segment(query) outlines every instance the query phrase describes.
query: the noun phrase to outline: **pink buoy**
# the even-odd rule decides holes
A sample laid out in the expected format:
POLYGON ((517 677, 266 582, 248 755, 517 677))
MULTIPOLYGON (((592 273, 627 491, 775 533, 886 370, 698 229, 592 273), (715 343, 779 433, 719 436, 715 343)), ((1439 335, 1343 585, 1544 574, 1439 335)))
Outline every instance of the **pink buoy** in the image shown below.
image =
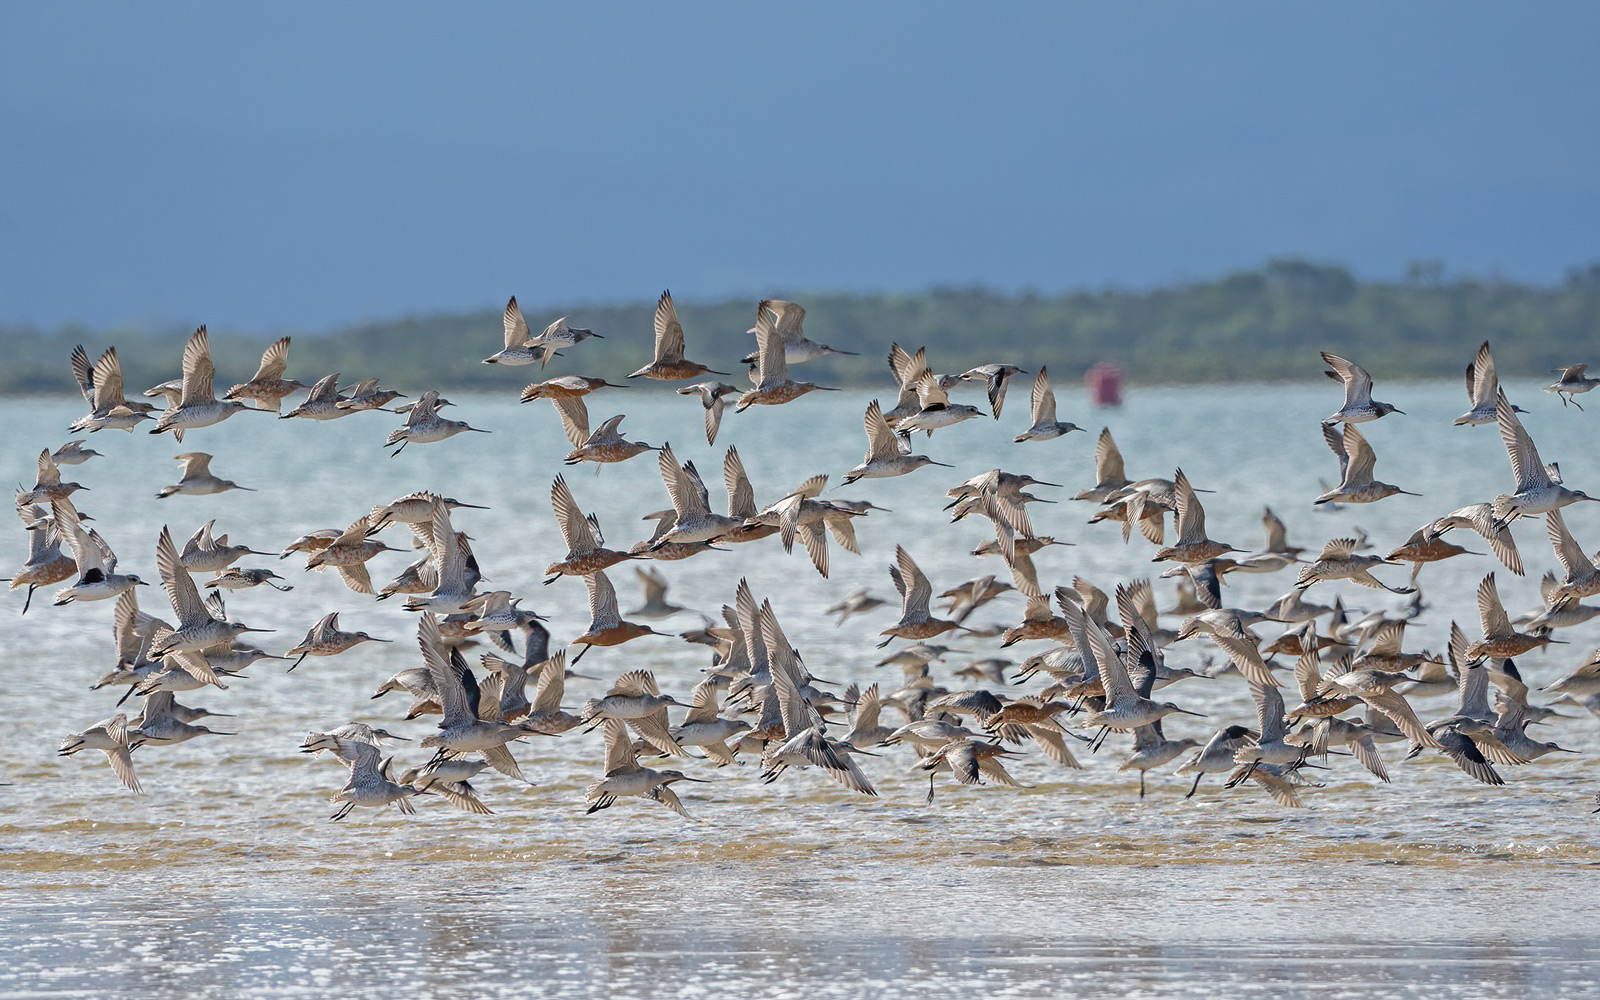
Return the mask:
POLYGON ((1093 405, 1100 407, 1113 407, 1121 405, 1121 370, 1112 364, 1101 362, 1090 367, 1085 374, 1085 383, 1093 405))

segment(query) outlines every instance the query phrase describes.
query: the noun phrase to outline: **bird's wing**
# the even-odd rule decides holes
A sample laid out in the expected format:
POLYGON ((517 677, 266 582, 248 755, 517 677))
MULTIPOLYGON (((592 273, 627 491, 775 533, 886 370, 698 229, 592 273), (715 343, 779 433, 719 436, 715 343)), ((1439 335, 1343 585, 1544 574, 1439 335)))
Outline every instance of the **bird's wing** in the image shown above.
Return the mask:
POLYGON ((665 753, 676 756, 688 756, 688 752, 673 738, 670 730, 667 711, 664 706, 656 711, 644 716, 627 720, 629 726, 648 743, 665 753))
POLYGON ((864 426, 868 441, 867 461, 898 457, 900 453, 899 442, 891 428, 889 427, 877 400, 872 400, 865 411, 864 426))
POLYGON ((916 382, 916 386, 919 402, 924 409, 948 406, 948 393, 939 386, 938 380, 930 370, 925 369, 919 376, 916 382))
POLYGON ((377 776, 381 751, 375 744, 363 740, 341 737, 334 737, 331 746, 327 747, 333 754, 350 768, 352 785, 356 784, 358 776, 364 778, 377 776))
POLYGON ((1330 539, 1326 544, 1318 560, 1341 560, 1350 558, 1354 553, 1358 541, 1353 538, 1330 539))
POLYGON ((853 524, 853 517, 825 518, 825 523, 835 542, 848 551, 857 555, 861 554, 853 524))
POLYGON ((1503 637, 1513 633, 1512 627, 1498 593, 1494 574, 1490 573, 1483 579, 1477 591, 1477 603, 1482 627, 1486 638, 1503 637))
POLYGON ((1392 720, 1400 731, 1415 743, 1425 746, 1438 746, 1439 742, 1422 723, 1402 694, 1390 689, 1364 692, 1360 695, 1364 701, 1392 720))
POLYGON ((214 548, 215 544, 211 536, 211 530, 215 523, 215 518, 200 527, 185 543, 180 554, 186 556, 198 552, 214 548))
POLYGON ((586 554, 594 551, 598 546, 591 523, 584 517, 563 477, 558 475, 552 487, 551 497, 553 510, 564 540, 570 553, 577 554, 586 554))
POLYGON ((785 344, 774 315, 769 309, 770 303, 764 301, 758 307, 758 315, 755 329, 758 346, 758 361, 757 382, 759 389, 783 384, 788 381, 785 344))
POLYGON ((433 552, 438 571, 438 584, 435 590, 453 593, 466 591, 467 551, 451 523, 448 506, 441 500, 434 500, 432 509, 433 552))
POLYGON ((58 485, 62 482, 59 467, 51 455, 49 448, 42 450, 37 461, 37 481, 40 486, 58 485))
POLYGON ((589 418, 586 405, 581 397, 555 396, 551 401, 560 417, 565 435, 575 448, 582 448, 590 437, 589 418))
POLYGON ((1071 769, 1082 769, 1082 764, 1076 759, 1059 731, 1035 724, 1027 724, 1026 729, 1047 757, 1071 769))
POLYGON ((407 415, 406 426, 411 427, 416 426, 434 418, 439 408, 439 393, 435 390, 428 390, 413 404, 407 415))
POLYGON ((1562 565, 1567 579, 1572 579, 1580 572, 1593 572, 1594 564, 1566 527, 1563 516, 1557 509, 1546 513, 1547 533, 1556 556, 1562 565))
POLYGON ((804 546, 818 572, 824 577, 828 577, 828 555, 827 534, 823 520, 797 525, 797 535, 804 546))
POLYGON ((932 584, 904 548, 897 546, 896 553, 896 566, 898 577, 902 584, 903 608, 903 617, 915 621, 926 620, 929 616, 929 606, 932 595, 932 584))
POLYGON ((1250 686, 1252 698, 1256 705, 1261 742, 1276 742, 1282 739, 1286 731, 1284 712, 1284 704, 1281 692, 1275 685, 1264 685, 1252 682, 1250 686))
POLYGON ((797 343, 804 339, 803 325, 805 310, 796 303, 780 300, 767 300, 761 305, 776 314, 776 324, 778 335, 784 344, 797 343))
POLYGON ((604 572, 602 571, 585 576, 585 582, 588 588, 591 619, 590 631, 602 631, 616 626, 621 622, 617 596, 614 586, 604 572))
POLYGON ((87 353, 81 344, 75 346, 70 355, 70 364, 74 379, 86 401, 93 411, 99 411, 100 407, 96 400, 94 369, 89 360, 87 353))
POLYGON ((532 714, 546 714, 560 711, 564 693, 566 666, 565 651, 560 651, 542 664, 531 710, 532 714))
POLYGON ((902 397, 909 391, 914 393, 917 380, 926 368, 925 351, 921 348, 914 356, 905 351, 897 342, 891 345, 889 361, 891 371, 898 383, 902 397))
POLYGON ((530 331, 517 303, 515 296, 512 295, 504 311, 503 318, 504 348, 508 350, 526 345, 531 338, 530 331))
POLYGON ((644 592, 644 597, 646 604, 652 604, 664 601, 668 590, 668 582, 662 573, 654 567, 635 567, 636 575, 640 581, 644 592))
POLYGON ((1372 735, 1364 735, 1348 744, 1353 754, 1361 765, 1379 779, 1386 782, 1390 781, 1383 758, 1377 751, 1372 735))
POLYGON ((1260 785, 1278 802, 1286 807, 1301 808, 1303 804, 1298 795, 1295 785, 1286 779, 1264 767, 1257 767, 1249 772, 1250 778, 1260 785))
POLYGON ((672 811, 686 819, 692 819, 686 808, 682 803, 678 795, 667 785, 657 785, 646 796, 662 804, 672 811))
POLYGON ((1180 544, 1192 544, 1206 539, 1205 513, 1196 493, 1183 471, 1179 469, 1174 475, 1174 490, 1176 501, 1179 540, 1180 544))
POLYGON ((377 389, 380 380, 376 378, 359 381, 352 386, 347 390, 352 398, 358 398, 372 395, 377 389))
POLYGON ((1009 380, 1010 374, 1004 371, 1000 371, 988 378, 987 391, 993 417, 998 420, 1002 411, 1009 380))
POLYGON ((143 647, 143 640, 137 628, 139 611, 136 589, 130 588, 118 596, 113 613, 113 631, 119 663, 130 664, 135 661, 143 647))
MULTIPOLYGON (((1034 425, 1056 421, 1056 403, 1046 367, 1042 366, 1036 377, 1031 394, 1032 421, 1034 425)), ((1110 444, 1110 451, 1116 451, 1114 443, 1110 443, 1109 434, 1104 432, 1101 437, 1110 444)), ((1097 447, 1097 465, 1099 458, 1099 451, 1097 447)), ((1120 466, 1120 454, 1117 460, 1120 466)))
POLYGON ((374 590, 368 569, 364 564, 339 565, 338 569, 341 577, 351 591, 364 594, 373 594, 374 590))
POLYGON ((664 445, 658 456, 658 463, 660 474, 668 492, 674 509, 680 522, 698 513, 704 513, 698 490, 688 481, 685 473, 677 462, 669 444, 664 445))
POLYGON ((618 719, 606 718, 603 723, 605 752, 604 768, 607 776, 623 773, 630 773, 638 770, 637 758, 633 745, 633 741, 624 722, 618 719))
POLYGON ((1502 388, 1496 397, 1496 418, 1503 442, 1507 450, 1513 474, 1517 482, 1517 492, 1544 485, 1549 485, 1551 480, 1531 437, 1522 425, 1502 388))
MULTIPOLYGON (((469 703, 464 680, 453 657, 446 651, 439 630, 437 617, 431 612, 424 611, 419 622, 418 643, 427 669, 437 691, 442 712, 441 728, 457 725, 475 720, 478 714, 469 703)), ((466 668, 463 660, 459 667, 466 668)))
POLYGON ((1343 383, 1345 391, 1344 407, 1363 405, 1369 401, 1372 387, 1372 379, 1364 369, 1347 360, 1326 352, 1321 352, 1322 360, 1333 369, 1331 375, 1337 378, 1343 383))
POLYGON ((1117 652, 1109 634, 1101 624, 1092 618, 1085 618, 1084 625, 1086 635, 1099 669, 1108 704, 1131 704, 1137 697, 1137 692, 1132 682, 1125 662, 1117 652))
POLYGON ((1267 537, 1266 552, 1277 552, 1284 551, 1287 547, 1286 527, 1283 521, 1269 508, 1264 508, 1262 521, 1267 537))
MULTIPOLYGON (((106 570, 100 547, 95 544, 81 525, 78 514, 68 499, 51 502, 54 529, 72 552, 80 578, 91 569, 99 569, 103 574, 106 570)), ((41 529, 33 535, 38 538, 43 536, 45 530, 41 529)))
POLYGON ((1320 669, 1320 659, 1318 651, 1309 643, 1306 650, 1298 659, 1295 669, 1295 677, 1302 701, 1309 702, 1318 697, 1323 682, 1320 669))
POLYGON ((1277 682, 1264 663, 1254 643, 1249 640, 1217 633, 1211 635, 1213 641, 1227 656, 1251 684, 1263 687, 1277 687, 1277 682))
MULTIPOLYGON (((337 385, 340 378, 341 372, 334 372, 318 380, 308 392, 306 403, 321 403, 334 401, 338 395, 337 385)), ((413 421, 408 420, 408 425, 413 421)))
POLYGON ((1473 364, 1468 370, 1468 391, 1472 410, 1493 405, 1498 388, 1497 376, 1489 342, 1485 341, 1480 347, 1475 357, 1473 364))
POLYGON ((1322 434, 1325 443, 1338 459, 1341 481, 1341 486, 1348 481, 1348 455, 1346 450, 1344 433, 1339 424, 1322 424, 1322 434))
POLYGON ((1453 729, 1446 729, 1439 734, 1437 744, 1461 770, 1479 782, 1490 785, 1503 785, 1504 781, 1493 768, 1475 743, 1465 735, 1453 729))
POLYGON ((730 517, 741 518, 749 518, 757 513, 753 488, 744 469, 742 461, 734 447, 729 447, 724 462, 724 483, 729 499, 728 511, 730 517))
POLYGON ((480 751, 485 761, 497 771, 519 781, 526 781, 517 762, 506 745, 499 745, 480 751))
POLYGON ((684 719, 685 724, 716 721, 718 713, 717 683, 715 679, 708 677, 696 685, 691 694, 691 707, 684 719))
POLYGON ((112 347, 107 349, 96 362, 93 371, 93 387, 94 397, 91 401, 97 412, 104 412, 124 402, 124 382, 116 349, 112 347))
POLYGON ((658 301, 654 319, 655 339, 655 359, 657 363, 683 360, 685 351, 684 332, 676 314, 670 291, 664 291, 658 301))
POLYGON ((181 405, 189 406, 214 400, 213 389, 214 367, 210 353, 206 326, 201 326, 190 338, 184 350, 182 364, 182 390, 181 405))
POLYGON ((182 471, 180 477, 181 481, 193 478, 201 478, 210 475, 209 466, 212 457, 209 453, 190 452, 175 457, 181 464, 182 471))
POLYGON ((1374 632, 1370 653, 1383 656, 1393 657, 1401 655, 1406 621, 1387 621, 1374 632))
POLYGON ((164 526, 158 540, 157 551, 158 567, 163 586, 167 593, 178 618, 180 629, 212 621, 189 571, 182 566, 178 553, 172 541, 169 530, 164 526))
POLYGON ((709 401, 704 409, 704 425, 708 445, 713 445, 718 434, 722 417, 726 404, 722 398, 718 397, 709 401))
POLYGON ((1126 482, 1126 478, 1123 457, 1108 428, 1103 428, 1096 445, 1095 455, 1097 484, 1126 482))
MULTIPOLYGON (((355 545, 365 540, 371 525, 370 516, 364 515, 357 519, 349 526, 332 542, 330 547, 335 546, 348 546, 355 545)), ((210 456, 203 456, 208 462, 210 456)))
POLYGON ((258 369, 250 382, 280 380, 286 370, 291 337, 283 337, 274 342, 263 354, 258 369))
POLYGON ((477 715, 480 720, 494 722, 501 721, 501 698, 505 688, 505 676, 499 673, 492 673, 478 684, 478 698, 477 715))
POLYGON ((1375 453, 1371 446, 1354 426, 1347 426, 1344 433, 1344 443, 1347 460, 1345 476, 1346 481, 1353 484, 1371 482, 1375 465, 1375 453))
POLYGON ((777 700, 787 739, 821 725, 821 717, 800 691, 801 683, 792 649, 778 624, 769 604, 763 604, 759 618, 763 644, 767 647, 773 691, 777 700))

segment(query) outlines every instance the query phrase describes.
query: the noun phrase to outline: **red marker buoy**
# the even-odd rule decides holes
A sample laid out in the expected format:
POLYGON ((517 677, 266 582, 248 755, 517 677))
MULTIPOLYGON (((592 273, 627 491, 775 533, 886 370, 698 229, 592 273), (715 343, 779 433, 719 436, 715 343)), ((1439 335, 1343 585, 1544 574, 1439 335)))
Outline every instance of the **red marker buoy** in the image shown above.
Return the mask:
POLYGON ((1112 364, 1101 362, 1090 367, 1085 374, 1085 383, 1093 405, 1100 407, 1113 407, 1121 405, 1121 370, 1112 364))

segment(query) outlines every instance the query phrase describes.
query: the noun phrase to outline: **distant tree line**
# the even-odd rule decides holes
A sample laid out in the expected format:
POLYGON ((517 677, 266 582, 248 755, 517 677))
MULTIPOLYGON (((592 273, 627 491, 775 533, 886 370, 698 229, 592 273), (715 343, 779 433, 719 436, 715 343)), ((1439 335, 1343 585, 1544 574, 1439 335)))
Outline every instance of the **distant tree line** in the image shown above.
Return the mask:
MULTIPOLYGON (((1543 374, 1555 366, 1588 361, 1600 344, 1600 264, 1573 270, 1559 285, 1541 286, 1470 277, 1446 278, 1437 262, 1418 262, 1400 282, 1361 281, 1339 266, 1281 258, 1260 268, 1145 292, 1109 289, 1057 295, 1005 294, 979 287, 939 287, 920 294, 880 295, 772 292, 806 307, 805 331, 812 339, 861 356, 829 357, 797 369, 794 376, 837 386, 884 384, 888 345, 925 346, 935 371, 957 371, 995 360, 1034 370, 1047 363, 1059 384, 1076 379, 1094 362, 1114 362, 1136 383, 1321 378, 1317 352, 1325 349, 1351 357, 1380 377, 1460 377, 1480 341, 1491 340, 1503 376, 1543 374)), ((542 376, 536 367, 503 368, 479 363, 502 345, 500 304, 480 312, 404 319, 294 337, 289 375, 308 383, 337 370, 345 383, 375 376, 402 390, 512 387, 568 372, 616 377, 649 362, 654 299, 628 305, 592 306, 522 303, 534 333, 560 314, 603 335, 566 352, 542 376)), ((176 375, 186 330, 53 330, 0 325, 0 394, 74 392, 67 360, 73 345, 82 342, 92 357, 116 344, 131 395, 176 375)), ((753 349, 754 300, 707 303, 678 300, 690 358, 735 375, 725 381, 744 384, 740 357, 753 349)), ((213 328, 211 338, 221 389, 249 377, 271 336, 213 328)))

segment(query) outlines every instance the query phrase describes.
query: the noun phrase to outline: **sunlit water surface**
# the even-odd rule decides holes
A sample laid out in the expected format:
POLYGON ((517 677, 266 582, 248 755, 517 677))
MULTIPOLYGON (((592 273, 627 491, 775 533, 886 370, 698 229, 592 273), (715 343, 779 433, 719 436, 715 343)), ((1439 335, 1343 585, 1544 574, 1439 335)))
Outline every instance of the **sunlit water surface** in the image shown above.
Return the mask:
MULTIPOLYGON (((753 765, 693 770, 713 783, 680 787, 694 823, 637 799, 586 817, 582 788, 600 772, 599 734, 533 741, 516 750, 534 789, 488 773, 476 783, 496 814, 474 817, 426 800, 415 817, 361 810, 341 824, 327 821, 342 769, 295 751, 304 732, 360 719, 421 739, 431 721, 399 722, 404 696, 368 700, 381 680, 416 662, 414 618, 288 561, 254 559, 291 577, 294 592, 248 591, 230 599, 233 616, 278 631, 265 645, 285 650, 327 610, 394 644, 369 644, 285 674, 281 661, 261 661, 228 687, 179 697, 238 717, 210 722, 238 733, 135 754, 146 796, 122 790, 98 753, 56 758, 60 737, 111 714, 118 693, 86 689, 113 661, 109 602, 53 609, 45 590, 22 619, 20 593, 3 598, 0 658, 7 710, 0 788, 0 995, 503 996, 1175 995, 1528 997, 1600 993, 1593 915, 1600 851, 1592 815, 1600 723, 1575 709, 1546 735, 1583 753, 1505 770, 1506 788, 1480 787, 1438 758, 1403 763, 1389 746, 1390 786, 1336 757, 1300 811, 1281 808, 1252 788, 1232 792, 1154 771, 1144 800, 1115 740, 1075 773, 1033 755, 1011 767, 1030 790, 941 785, 934 803, 904 749, 864 762, 882 797, 856 797, 812 772, 761 785, 753 765)), ((1026 386, 1014 387, 1004 421, 972 421, 917 444, 951 465, 841 491, 892 509, 858 524, 864 556, 834 550, 829 581, 771 540, 664 565, 675 602, 714 614, 742 575, 773 605, 814 673, 831 681, 899 685, 872 644, 896 614, 884 609, 836 628, 821 609, 859 586, 893 598, 886 567, 904 543, 940 590, 1004 564, 966 555, 986 535, 980 523, 947 524, 942 490, 997 465, 1068 486, 1032 511, 1037 529, 1072 543, 1036 557, 1047 585, 1082 574, 1102 586, 1156 572, 1149 544, 1085 522, 1092 508, 1062 497, 1092 484, 1094 431, 1111 426, 1135 478, 1184 470, 1204 489, 1211 537, 1258 549, 1260 508, 1270 503, 1309 549, 1360 526, 1384 547, 1436 515, 1505 490, 1510 473, 1495 429, 1450 427, 1465 401, 1458 386, 1389 384, 1380 394, 1408 411, 1367 426, 1382 478, 1423 494, 1328 514, 1309 504, 1336 469, 1316 426, 1338 403, 1334 386, 1136 390, 1122 409, 1092 413, 1078 392, 1061 392, 1061 413, 1091 430, 1042 444, 1010 444, 1026 414, 1026 386)), ((92 488, 78 498, 131 570, 155 581, 153 539, 165 523, 180 541, 204 520, 264 550, 316 528, 345 525, 374 504, 425 487, 493 508, 458 513, 492 585, 526 596, 562 642, 587 624, 585 589, 574 580, 541 587, 541 569, 562 551, 547 497, 560 471, 618 546, 644 536, 639 516, 668 503, 651 455, 598 471, 560 467, 566 445, 550 407, 465 395, 452 414, 494 431, 385 456, 379 445, 397 418, 373 413, 321 424, 243 414, 184 441, 101 432, 91 442, 107 456, 65 471, 92 488), (182 450, 215 452, 214 471, 259 491, 155 500, 182 450)), ((696 461, 719 504, 722 448, 737 443, 763 504, 817 472, 842 473, 861 458, 863 394, 845 392, 727 418, 717 450, 705 447, 696 404, 669 394, 619 392, 590 397, 595 420, 626 408, 628 433, 696 461)), ((1594 420, 1522 385, 1511 387, 1547 460, 1560 460, 1570 484, 1596 492, 1594 420)), ((1428 609, 1407 633, 1408 646, 1441 649, 1452 617, 1476 634, 1473 590, 1494 561, 1464 557, 1423 570, 1428 609)), ((81 407, 57 399, 0 401, 3 467, 20 483, 81 407)), ((605 678, 646 667, 682 699, 709 661, 705 647, 649 638, 587 656, 580 668, 605 678)), ((1168 693, 1211 718, 1171 721, 1166 734, 1204 739, 1222 724, 1254 721, 1244 686, 1234 679, 1183 683, 1168 693)), ((1537 577, 1554 564, 1539 522, 1517 528, 1529 576, 1497 575, 1512 614, 1537 605, 1537 577)), ((1518 661, 1535 687, 1561 676, 1596 646, 1600 628, 1565 630, 1570 645, 1518 661)), ((1229 577, 1231 604, 1257 608, 1290 588, 1290 574, 1229 577)), ((1399 597, 1324 584, 1312 593, 1365 610, 1399 607, 1399 597)), ((1583 504, 1567 520, 1586 547, 1600 539, 1600 516, 1583 504)), ((1021 602, 1008 596, 979 611, 974 621, 1019 621, 1021 602)), ((1169 663, 1196 666, 1212 647, 1203 640, 1170 648, 1169 663)), ((962 639, 955 665, 993 653, 994 640, 962 639)), ((25 537, 0 535, 0 565, 21 564, 25 537)), ((369 564, 381 583, 411 560, 393 552, 369 564)), ((640 594, 629 569, 612 570, 626 611, 640 594)), ((567 706, 603 692, 605 681, 572 681, 567 706)), ((167 614, 159 587, 140 590, 145 608, 167 614)), ((1425 719, 1453 710, 1444 698, 1419 701, 1425 719)), ((689 629, 700 619, 682 614, 657 628, 689 629)), ((401 746, 401 765, 426 754, 401 746)))

